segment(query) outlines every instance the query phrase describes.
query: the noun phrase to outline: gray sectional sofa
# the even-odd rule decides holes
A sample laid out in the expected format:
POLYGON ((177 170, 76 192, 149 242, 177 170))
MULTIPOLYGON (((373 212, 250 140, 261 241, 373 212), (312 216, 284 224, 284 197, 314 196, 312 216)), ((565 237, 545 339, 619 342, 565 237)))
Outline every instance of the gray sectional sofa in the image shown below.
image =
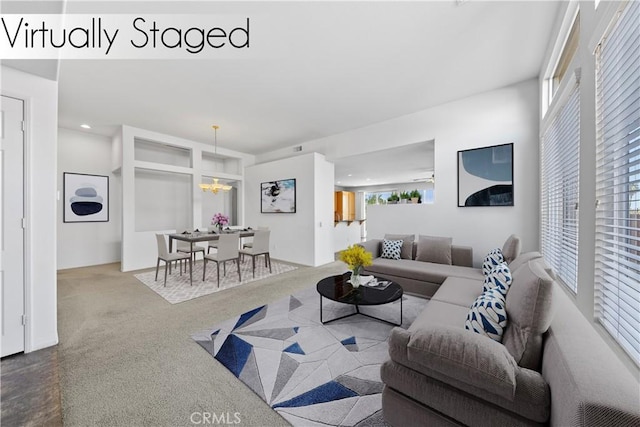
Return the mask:
MULTIPOLYGON (((396 235, 386 234, 385 239, 404 240, 400 260, 381 258, 381 250, 383 239, 373 239, 359 244, 373 254, 373 264, 364 268, 362 274, 370 274, 387 277, 401 285, 405 293, 413 294, 425 297, 432 297, 447 278, 453 276, 483 281, 482 269, 473 267, 473 251, 471 247, 451 244, 451 239, 444 240, 444 245, 438 246, 437 241, 443 238, 434 238, 430 236, 419 236, 418 240, 414 242, 414 235, 396 235), (422 250, 433 246, 434 250, 422 250), (442 255, 450 250, 450 256, 442 255), (421 244, 426 241, 425 247, 421 244), (433 262, 428 260, 440 261, 433 262)), ((501 249, 508 261, 513 260, 520 251, 521 244, 519 239, 511 235, 501 249)))
POLYGON ((538 252, 519 254, 519 238, 511 236, 504 249, 513 249, 509 265, 514 279, 506 297, 508 323, 501 343, 463 328, 470 305, 482 291, 483 277, 481 270, 467 265, 432 266, 411 264, 419 261, 409 259, 377 261, 367 271, 389 277, 406 279, 410 289, 426 295, 425 289, 433 290, 431 301, 408 329, 393 328, 389 342, 389 359, 382 365, 381 376, 385 385, 382 396, 384 419, 393 426, 611 426, 640 426, 640 389, 638 383, 588 321, 584 318, 558 283, 538 252), (419 289, 420 278, 426 278, 425 288, 419 289), (394 267, 386 261, 403 261, 394 267), (449 274, 438 284, 439 276, 449 274), (403 272, 400 264, 407 267, 403 272))

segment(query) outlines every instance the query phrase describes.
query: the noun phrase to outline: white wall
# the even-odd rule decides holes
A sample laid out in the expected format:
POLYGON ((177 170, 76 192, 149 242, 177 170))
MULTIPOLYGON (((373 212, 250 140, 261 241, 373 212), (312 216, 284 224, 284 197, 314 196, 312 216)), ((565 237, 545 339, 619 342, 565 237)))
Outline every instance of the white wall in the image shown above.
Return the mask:
MULTIPOLYGON (((538 136, 539 104, 537 80, 533 79, 510 86, 481 94, 366 127, 302 144, 304 151, 313 150, 325 154, 328 160, 428 140, 435 139, 435 160, 436 192, 434 204, 377 206, 367 212, 367 239, 381 237, 386 233, 409 233, 430 235, 451 236, 456 244, 472 246, 476 265, 492 247, 501 246, 511 233, 517 233, 523 240, 523 250, 538 250, 539 200, 539 163, 538 136), (514 207, 485 207, 457 208, 457 150, 495 145, 514 142, 514 207)), ((288 148, 258 156, 259 162, 292 154, 288 148)))
POLYGON ((327 162, 323 155, 314 154, 314 203, 315 209, 314 214, 315 224, 314 228, 315 232, 314 241, 315 245, 314 252, 314 266, 321 265, 334 261, 333 221, 334 217, 334 177, 335 171, 333 163, 327 162))
MULTIPOLYGON (((58 172, 57 181, 62 197, 63 181, 63 172, 69 172, 109 176, 109 222, 64 223, 62 213, 57 218, 57 268, 62 269, 103 264, 120 261, 120 237, 121 212, 120 177, 112 173, 111 154, 112 149, 111 138, 71 129, 58 128, 58 172)), ((61 213, 63 209, 63 201, 61 196, 58 205, 57 212, 61 213)))
POLYGON ((524 251, 538 249, 539 199, 538 96, 536 80, 530 81, 471 97, 424 111, 420 115, 435 141, 436 198, 434 204, 375 206, 370 206, 367 215, 367 230, 369 239, 383 237, 385 233, 410 233, 452 237, 455 244, 471 246, 474 250, 474 263, 478 265, 489 250, 495 247, 501 247, 511 232, 521 236, 524 251), (457 150, 468 149, 506 143, 514 143, 514 207, 457 207, 457 150))
MULTIPOLYGON (((121 255, 121 271, 128 271, 152 267, 156 265, 157 251, 155 233, 173 233, 180 224, 186 222, 197 228, 209 226, 212 214, 206 211, 210 208, 216 209, 223 204, 208 203, 211 197, 226 197, 220 194, 203 193, 198 186, 201 182, 210 181, 207 177, 215 176, 235 182, 239 204, 236 216, 239 224, 244 222, 244 188, 242 172, 244 165, 253 164, 254 156, 218 147, 216 156, 235 166, 225 167, 225 171, 213 170, 211 159, 214 154, 214 148, 210 145, 124 125, 112 139, 112 168, 120 173, 121 179, 122 208, 121 213, 122 232, 121 255), (164 145, 180 149, 189 153, 190 159, 179 166, 165 155, 158 154, 153 160, 143 155, 144 161, 136 158, 136 140, 142 140, 157 144, 161 152, 164 145), (158 208, 149 210, 147 206, 156 203, 160 197, 162 202, 159 209, 173 209, 173 212, 159 212, 158 208), (170 174, 180 174, 185 178, 179 183, 167 178, 170 174), (150 221, 159 213, 162 221, 149 226, 144 221, 150 221), (162 175, 161 179, 152 179, 146 171, 162 175), (144 175, 145 179, 138 179, 144 175)), ((148 147, 141 151, 148 151, 148 147)))
POLYGON ((335 224, 334 230, 333 249, 335 253, 345 249, 349 246, 361 242, 362 226, 359 221, 355 221, 350 224, 346 222, 339 222, 335 224))
POLYGON ((245 169, 245 224, 252 227, 267 226, 271 231, 270 250, 272 258, 313 266, 324 264, 333 260, 332 226, 333 222, 333 165, 327 163, 323 156, 315 153, 308 153, 302 156, 254 165, 245 169), (264 182, 296 178, 296 213, 290 214, 260 213, 260 184, 264 182))
POLYGON ((24 99, 26 103, 26 133, 27 149, 26 154, 27 172, 25 199, 27 204, 27 250, 25 307, 28 318, 26 329, 25 349, 28 352, 58 344, 57 324, 56 257, 56 218, 58 213, 56 206, 57 174, 56 170, 58 91, 58 83, 53 81, 1 66, 0 89, 2 94, 24 99))

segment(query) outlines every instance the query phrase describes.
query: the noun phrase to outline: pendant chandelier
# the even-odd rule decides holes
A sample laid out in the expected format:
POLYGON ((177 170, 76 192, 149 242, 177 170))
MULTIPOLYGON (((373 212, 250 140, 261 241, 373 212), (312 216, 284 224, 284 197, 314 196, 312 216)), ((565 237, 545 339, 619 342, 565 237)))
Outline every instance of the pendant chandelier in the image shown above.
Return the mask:
MULTIPOLYGON (((212 183, 208 184, 201 183, 199 186, 204 192, 209 191, 216 194, 221 190, 227 192, 231 190, 232 186, 224 184, 220 184, 218 178, 212 178, 212 183)), ((217 131, 219 128, 218 124, 211 127, 214 129, 214 154, 217 154, 217 131)))

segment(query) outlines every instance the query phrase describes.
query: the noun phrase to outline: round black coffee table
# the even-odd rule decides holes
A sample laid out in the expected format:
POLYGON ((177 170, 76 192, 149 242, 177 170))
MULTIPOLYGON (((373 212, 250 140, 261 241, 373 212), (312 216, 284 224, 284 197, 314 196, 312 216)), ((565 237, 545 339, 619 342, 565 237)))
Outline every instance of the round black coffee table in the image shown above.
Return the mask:
MULTIPOLYGON (((319 281, 317 285, 317 290, 320 295, 320 321, 324 324, 359 314, 365 316, 397 326, 402 325, 402 301, 403 291, 400 285, 392 281, 385 289, 377 289, 363 285, 355 288, 349 283, 350 273, 345 274, 327 277, 319 281), (395 323, 360 312, 359 306, 381 305, 393 302, 400 299, 400 323, 395 323), (322 297, 338 302, 355 306, 356 311, 347 315, 325 321, 323 319, 323 306, 322 297)), ((379 278, 383 281, 388 279, 379 278)))

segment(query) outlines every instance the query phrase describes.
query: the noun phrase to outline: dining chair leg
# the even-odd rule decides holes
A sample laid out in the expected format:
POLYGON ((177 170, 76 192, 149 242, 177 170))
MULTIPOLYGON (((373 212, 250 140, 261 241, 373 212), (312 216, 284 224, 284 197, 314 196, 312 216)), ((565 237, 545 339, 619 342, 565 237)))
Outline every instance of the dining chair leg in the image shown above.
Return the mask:
POLYGON ((266 253, 266 257, 268 260, 268 264, 270 273, 272 273, 272 268, 270 256, 270 253, 266 253))
POLYGON ((170 262, 165 261, 165 266, 164 283, 164 287, 166 287, 167 271, 168 265, 170 268, 170 262))
POLYGON ((219 262, 216 262, 217 270, 217 279, 218 289, 220 286, 220 273, 219 262))
POLYGON ((253 278, 255 278, 255 255, 252 255, 252 266, 253 274, 253 278))
POLYGON ((203 276, 202 280, 205 281, 206 266, 207 260, 205 257, 203 260, 203 276))
POLYGON ((157 261, 156 272, 155 277, 155 281, 157 281, 158 272, 160 263, 160 259, 159 257, 157 261))
POLYGON ((192 266, 191 257, 189 259, 190 280, 190 284, 192 287, 193 283, 193 270, 192 266))
POLYGON ((227 260, 223 261, 223 276, 226 277, 226 261, 227 260))
POLYGON ((242 280, 241 278, 240 265, 240 257, 239 257, 234 261, 236 261, 237 269, 238 270, 239 282, 243 281, 242 280))

